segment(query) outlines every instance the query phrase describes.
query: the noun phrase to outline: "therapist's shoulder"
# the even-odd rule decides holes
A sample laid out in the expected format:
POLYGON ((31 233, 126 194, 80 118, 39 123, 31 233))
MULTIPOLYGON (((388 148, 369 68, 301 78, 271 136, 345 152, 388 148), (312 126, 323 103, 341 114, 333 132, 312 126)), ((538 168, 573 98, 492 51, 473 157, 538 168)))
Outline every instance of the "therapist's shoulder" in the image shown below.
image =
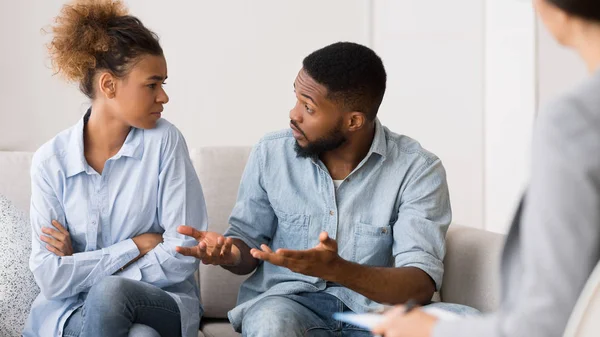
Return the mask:
POLYGON ((600 168, 600 156, 596 156, 600 149, 600 94, 600 74, 597 74, 543 106, 536 118, 536 125, 534 131, 534 148, 541 149, 554 154, 565 160, 576 160, 581 165, 590 165, 600 168))
POLYGON ((567 127, 571 125, 582 127, 596 128, 600 123, 600 95, 597 94, 600 90, 600 72, 586 79, 576 86, 554 99, 543 105, 537 117, 539 123, 546 126, 553 125, 567 127))

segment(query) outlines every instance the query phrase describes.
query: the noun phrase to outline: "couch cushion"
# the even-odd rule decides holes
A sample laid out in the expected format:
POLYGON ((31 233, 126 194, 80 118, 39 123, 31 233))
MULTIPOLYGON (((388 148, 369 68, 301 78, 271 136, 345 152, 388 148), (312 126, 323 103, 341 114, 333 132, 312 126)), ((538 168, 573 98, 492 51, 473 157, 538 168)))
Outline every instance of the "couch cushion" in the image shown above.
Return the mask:
POLYGON ((22 152, 0 151, 0 193, 6 196, 20 210, 24 212, 26 217, 28 217, 30 198, 30 169, 33 152, 22 152))
MULTIPOLYGON (((206 147, 191 151, 192 160, 202 185, 207 205, 209 221, 209 230, 222 233, 227 229, 229 216, 236 200, 238 188, 245 165, 251 151, 251 147, 206 147)), ((248 277, 235 275, 219 267, 203 265, 201 263, 200 270, 201 298, 204 310, 204 317, 211 318, 227 318, 227 312, 235 306, 240 285, 248 277)))
POLYGON ((0 337, 20 336, 34 300, 39 293, 39 289, 29 268, 28 260, 31 252, 31 231, 29 223, 22 212, 16 209, 9 200, 0 194, 0 314, 0 337))
POLYGON ((220 319, 209 319, 204 322, 201 326, 201 330, 205 337, 239 337, 242 335, 236 332, 235 332, 231 324, 226 320, 220 319))
POLYGON ((570 317, 563 337, 597 337, 600 330, 600 302, 600 262, 598 262, 594 270, 588 279, 577 301, 573 311, 570 317))
POLYGON ((499 264, 505 239, 504 235, 478 229, 455 225, 451 225, 446 237, 447 243, 447 253, 444 260, 445 270, 441 292, 441 297, 443 301, 471 306, 483 312, 493 311, 498 306, 500 285, 499 264))

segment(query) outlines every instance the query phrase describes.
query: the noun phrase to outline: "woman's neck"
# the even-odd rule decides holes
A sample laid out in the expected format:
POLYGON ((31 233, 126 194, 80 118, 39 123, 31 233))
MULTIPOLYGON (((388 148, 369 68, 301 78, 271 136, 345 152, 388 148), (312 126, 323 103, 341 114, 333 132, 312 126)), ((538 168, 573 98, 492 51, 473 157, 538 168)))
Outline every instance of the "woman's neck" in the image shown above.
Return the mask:
POLYGON ((130 130, 130 127, 114 117, 102 104, 92 104, 92 113, 84 129, 84 139, 86 152, 100 154, 111 157, 117 153, 123 145, 130 130))

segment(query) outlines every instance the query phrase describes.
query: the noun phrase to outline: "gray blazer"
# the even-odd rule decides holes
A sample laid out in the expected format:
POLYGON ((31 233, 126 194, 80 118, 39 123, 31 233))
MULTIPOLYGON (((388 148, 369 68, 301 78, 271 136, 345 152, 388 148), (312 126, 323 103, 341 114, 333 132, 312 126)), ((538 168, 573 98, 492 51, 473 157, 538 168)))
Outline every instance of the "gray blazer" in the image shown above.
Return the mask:
POLYGON ((504 249, 501 268, 502 287, 501 304, 497 312, 479 317, 450 322, 440 322, 434 329, 434 337, 506 336, 541 337, 562 336, 571 312, 584 285, 600 257, 600 71, 576 88, 551 104, 538 115, 534 132, 531 179, 526 195, 514 220, 504 249))

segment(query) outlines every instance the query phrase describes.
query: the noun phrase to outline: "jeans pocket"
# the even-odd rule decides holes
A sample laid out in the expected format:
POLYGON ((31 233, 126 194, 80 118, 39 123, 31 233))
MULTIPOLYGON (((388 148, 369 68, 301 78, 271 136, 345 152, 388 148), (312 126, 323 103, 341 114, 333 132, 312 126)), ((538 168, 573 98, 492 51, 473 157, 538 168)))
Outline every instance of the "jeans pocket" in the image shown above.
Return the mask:
POLYGON ((392 228, 390 225, 384 226, 375 226, 363 223, 357 223, 354 227, 354 238, 355 242, 354 247, 353 261, 357 263, 373 266, 379 266, 384 267, 390 264, 392 252, 393 236, 392 228))

